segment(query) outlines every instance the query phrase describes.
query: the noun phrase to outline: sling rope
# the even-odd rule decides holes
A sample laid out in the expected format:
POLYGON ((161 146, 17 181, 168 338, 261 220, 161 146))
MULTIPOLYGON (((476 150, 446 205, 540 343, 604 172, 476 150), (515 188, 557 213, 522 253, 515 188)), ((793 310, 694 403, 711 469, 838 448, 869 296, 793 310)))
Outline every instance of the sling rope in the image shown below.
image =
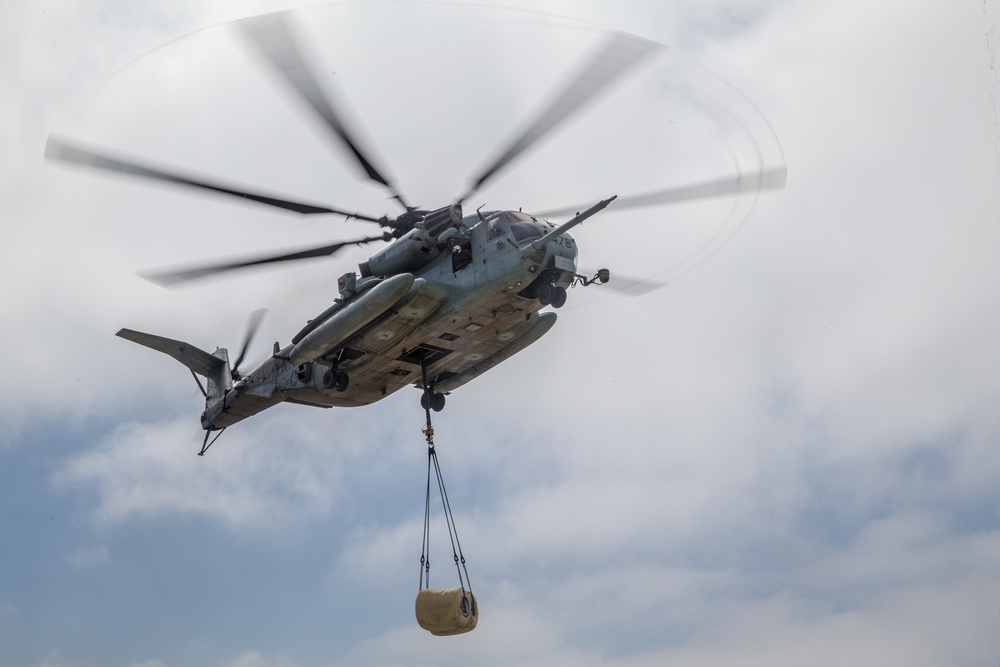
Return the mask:
POLYGON ((462 589, 471 591, 471 585, 466 566, 466 561, 462 551, 453 514, 448 497, 434 443, 434 432, 431 420, 431 400, 432 392, 427 383, 426 364, 422 364, 424 390, 427 397, 425 408, 426 418, 426 427, 423 431, 428 447, 428 461, 422 551, 420 561, 420 578, 419 589, 430 588, 429 576, 430 572, 430 515, 431 493, 431 472, 434 471, 445 517, 460 585, 462 589))

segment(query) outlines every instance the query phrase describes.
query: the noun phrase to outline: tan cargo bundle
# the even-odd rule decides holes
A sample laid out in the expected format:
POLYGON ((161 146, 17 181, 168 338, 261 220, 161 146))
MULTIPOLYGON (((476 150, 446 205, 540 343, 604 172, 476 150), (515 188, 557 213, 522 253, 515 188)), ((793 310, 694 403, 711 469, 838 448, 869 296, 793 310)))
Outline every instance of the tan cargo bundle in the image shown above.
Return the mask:
POLYGON ((468 632, 476 627, 478 619, 478 607, 473 593, 462 588, 444 589, 423 589, 419 591, 415 604, 416 617, 420 626, 437 636, 448 636, 468 632))

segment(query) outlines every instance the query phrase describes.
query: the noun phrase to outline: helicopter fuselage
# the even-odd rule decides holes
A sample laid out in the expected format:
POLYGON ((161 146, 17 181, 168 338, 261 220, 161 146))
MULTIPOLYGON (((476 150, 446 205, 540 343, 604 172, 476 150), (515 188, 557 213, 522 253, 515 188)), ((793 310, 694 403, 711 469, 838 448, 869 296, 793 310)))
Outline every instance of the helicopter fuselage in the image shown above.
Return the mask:
POLYGON ((283 401, 319 407, 351 407, 371 404, 409 385, 430 389, 434 394, 443 396, 538 340, 555 323, 555 312, 541 312, 552 298, 539 298, 539 291, 557 296, 553 305, 560 306, 576 274, 577 246, 569 235, 562 233, 537 248, 531 245, 555 228, 549 223, 512 211, 466 216, 456 234, 432 247, 399 250, 398 244, 420 245, 420 235, 404 236, 361 267, 363 275, 378 258, 388 255, 412 256, 424 266, 387 276, 344 275, 339 282, 341 296, 320 317, 310 321, 289 346, 280 347, 257 369, 224 387, 215 401, 210 399, 201 420, 204 429, 222 429, 283 401))

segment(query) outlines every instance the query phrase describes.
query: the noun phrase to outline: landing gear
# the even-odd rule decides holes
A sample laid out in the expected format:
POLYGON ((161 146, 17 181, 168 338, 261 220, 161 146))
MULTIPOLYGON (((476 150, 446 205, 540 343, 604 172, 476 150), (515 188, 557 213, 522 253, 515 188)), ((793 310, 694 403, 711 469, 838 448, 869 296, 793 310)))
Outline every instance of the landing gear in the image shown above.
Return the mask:
POLYGON ((421 367, 423 390, 420 401, 422 407, 427 414, 428 424, 430 428, 430 411, 439 412, 443 410, 446 402, 446 398, 444 394, 435 392, 434 387, 434 383, 428 380, 427 369, 427 361, 426 356, 421 356, 421 367))
POLYGON ((223 428, 218 430, 217 434, 209 442, 209 439, 212 433, 212 429, 206 429, 206 433, 201 450, 198 454, 198 456, 204 456, 207 451, 222 434, 226 430, 223 428))
POLYGON ((544 282, 537 287, 537 298, 540 304, 544 306, 551 305, 555 308, 560 308, 566 303, 567 297, 566 289, 560 286, 556 286, 551 283, 544 282))
POLYGON ((339 392, 345 392, 349 385, 349 376, 345 372, 332 368, 324 374, 323 381, 324 388, 333 389, 339 392))

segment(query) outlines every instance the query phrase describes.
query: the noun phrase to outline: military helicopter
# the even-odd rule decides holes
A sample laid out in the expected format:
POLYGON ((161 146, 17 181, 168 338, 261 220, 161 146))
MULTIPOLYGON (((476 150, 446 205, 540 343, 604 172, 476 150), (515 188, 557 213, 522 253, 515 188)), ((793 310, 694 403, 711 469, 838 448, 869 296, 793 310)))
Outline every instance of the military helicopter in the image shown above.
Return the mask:
POLYGON ((539 340, 557 322, 555 311, 566 303, 568 287, 608 284, 611 272, 604 268, 589 276, 577 272, 578 247, 568 232, 612 203, 619 208, 659 205, 784 187, 786 169, 782 167, 624 197, 611 196, 587 206, 574 206, 529 213, 519 210, 463 211, 463 203, 520 154, 658 48, 657 44, 625 33, 612 33, 600 49, 585 59, 567 85, 504 150, 475 177, 466 192, 448 205, 429 210, 414 208, 361 148, 305 60, 281 13, 240 21, 246 39, 297 96, 316 113, 370 179, 386 189, 404 211, 396 216, 376 216, 273 196, 115 157, 50 136, 45 158, 205 190, 307 215, 334 214, 379 225, 383 233, 307 249, 145 276, 166 286, 244 268, 332 255, 349 246, 380 242, 389 244, 338 280, 339 297, 293 336, 289 345, 275 343, 271 357, 245 376, 239 369, 260 321, 260 312, 253 315, 240 353, 231 365, 226 347, 210 353, 183 341, 123 328, 116 335, 175 358, 190 371, 206 399, 200 422, 206 434, 199 455, 203 455, 224 429, 281 402, 326 408, 369 405, 411 384, 422 390, 421 405, 426 410, 441 411, 449 394, 539 340), (558 226, 547 219, 573 215, 558 226))

